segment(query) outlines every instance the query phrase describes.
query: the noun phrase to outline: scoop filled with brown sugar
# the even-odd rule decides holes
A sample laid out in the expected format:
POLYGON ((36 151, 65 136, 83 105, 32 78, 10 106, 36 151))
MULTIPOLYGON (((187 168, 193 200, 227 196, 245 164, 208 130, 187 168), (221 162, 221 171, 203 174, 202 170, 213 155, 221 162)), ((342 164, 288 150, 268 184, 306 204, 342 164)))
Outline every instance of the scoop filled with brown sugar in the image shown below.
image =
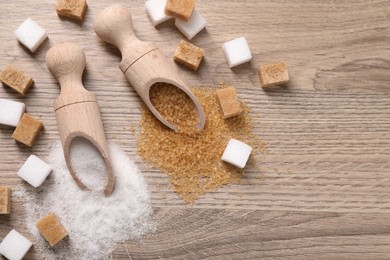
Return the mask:
POLYGON ((195 106, 193 102, 187 94, 180 89, 173 85, 165 83, 156 83, 151 87, 150 92, 150 99, 153 105, 156 109, 168 122, 173 124, 177 126, 177 131, 183 133, 190 133, 198 131, 196 126, 199 122, 195 106))
MULTIPOLYGON (((212 191, 221 186, 232 183, 238 183, 244 171, 221 161, 221 157, 228 142, 231 138, 236 138, 254 147, 254 154, 264 149, 264 144, 252 132, 253 127, 248 107, 242 103, 243 113, 233 118, 223 119, 217 99, 216 89, 204 87, 191 89, 205 110, 207 121, 204 129, 198 132, 193 126, 196 122, 196 113, 191 101, 186 99, 174 86, 165 85, 154 89, 150 94, 156 109, 166 117, 184 127, 185 131, 175 132, 167 128, 157 120, 144 104, 142 108, 142 116, 140 124, 140 132, 137 145, 138 152, 144 161, 166 173, 170 176, 170 180, 176 193, 188 203, 192 203, 202 194, 212 191), (179 114, 172 107, 176 106, 181 109, 179 114)), ((255 164, 255 158, 253 154, 250 163, 255 164)))

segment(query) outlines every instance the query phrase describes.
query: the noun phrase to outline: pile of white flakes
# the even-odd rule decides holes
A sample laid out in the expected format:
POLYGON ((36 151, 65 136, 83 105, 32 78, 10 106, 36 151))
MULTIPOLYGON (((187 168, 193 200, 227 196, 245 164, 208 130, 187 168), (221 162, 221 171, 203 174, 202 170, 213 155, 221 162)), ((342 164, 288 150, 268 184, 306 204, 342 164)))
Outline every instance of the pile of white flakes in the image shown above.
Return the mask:
POLYGON ((75 171, 83 173, 82 180, 88 182, 88 187, 102 187, 94 191, 84 191, 80 190, 69 173, 64 159, 62 147, 60 142, 55 143, 45 161, 53 167, 51 175, 42 186, 36 189, 26 184, 15 193, 25 204, 27 227, 36 239, 35 249, 47 259, 108 259, 110 255, 116 248, 117 244, 130 239, 138 241, 146 234, 155 231, 156 227, 152 217, 152 209, 150 205, 150 196, 147 185, 137 167, 117 145, 110 143, 109 147, 113 168, 116 178, 116 183, 114 191, 109 197, 104 197, 102 192, 105 180, 105 164, 97 150, 88 142, 82 139, 72 142, 71 157, 75 171), (36 222, 51 212, 55 213, 60 221, 69 233, 69 237, 54 248, 50 248, 48 244, 42 237, 35 226, 36 222))

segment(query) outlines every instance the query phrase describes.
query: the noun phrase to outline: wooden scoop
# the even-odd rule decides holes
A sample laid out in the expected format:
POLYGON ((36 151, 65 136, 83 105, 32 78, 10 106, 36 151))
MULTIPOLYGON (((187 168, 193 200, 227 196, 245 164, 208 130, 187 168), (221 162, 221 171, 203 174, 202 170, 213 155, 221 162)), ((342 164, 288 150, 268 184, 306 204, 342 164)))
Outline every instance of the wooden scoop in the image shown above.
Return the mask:
POLYGON ((194 102, 200 121, 197 125, 197 129, 203 129, 205 124, 205 114, 202 107, 197 99, 175 71, 173 67, 169 64, 163 55, 153 43, 140 41, 134 34, 131 15, 125 7, 118 5, 113 5, 101 11, 95 19, 94 25, 94 29, 98 36, 103 40, 114 45, 119 48, 122 54, 122 59, 120 68, 134 88, 153 114, 164 124, 173 130, 177 130, 176 126, 168 122, 155 108, 150 100, 149 93, 152 86, 157 83, 167 83, 176 86, 189 96, 190 99, 194 102))
POLYGON ((95 94, 86 90, 82 83, 82 76, 86 63, 86 59, 83 50, 73 43, 64 43, 55 46, 49 50, 46 56, 47 67, 52 74, 57 78, 61 88, 61 95, 54 101, 54 106, 56 117, 64 152, 66 163, 73 178, 77 184, 81 189, 86 190, 87 188, 79 179, 72 165, 70 154, 70 147, 73 139, 77 137, 81 137, 92 143, 98 150, 101 154, 105 162, 107 172, 106 175, 106 186, 104 192, 105 196, 109 196, 113 190, 115 181, 102 121, 99 108, 95 94))

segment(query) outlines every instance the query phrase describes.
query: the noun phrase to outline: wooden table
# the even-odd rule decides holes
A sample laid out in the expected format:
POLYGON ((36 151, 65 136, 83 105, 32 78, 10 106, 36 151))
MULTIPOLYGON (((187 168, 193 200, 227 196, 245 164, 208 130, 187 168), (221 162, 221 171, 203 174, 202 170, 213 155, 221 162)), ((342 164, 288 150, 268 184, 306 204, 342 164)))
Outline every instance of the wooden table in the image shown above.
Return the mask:
MULTIPOLYGON (((140 118, 139 99, 119 69, 120 52, 98 39, 92 28, 93 17, 110 2, 101 0, 90 1, 85 21, 81 24, 59 18, 54 11, 54 1, 17 0, 3 2, 0 18, 0 68, 11 62, 33 76, 36 83, 25 98, 0 86, 0 97, 20 100, 26 103, 29 113, 40 118, 45 123, 45 129, 32 149, 16 144, 11 137, 13 129, 0 126, 0 182, 15 188, 23 183, 15 174, 24 160, 32 153, 45 157, 51 143, 59 139, 52 103, 59 93, 59 86, 46 68, 45 56, 48 49, 61 41, 75 41, 84 47, 87 58, 87 70, 84 76, 84 85, 98 95, 107 137, 120 144, 140 165, 152 192, 152 202, 159 225, 158 233, 147 237, 141 245, 131 242, 118 246, 111 259, 235 259, 290 258, 300 259, 329 258, 348 259, 357 258, 388 259, 390 252, 390 2, 385 0, 294 1, 280 0, 212 1, 198 0, 197 8, 209 23, 206 29, 191 42, 206 49, 206 58, 197 73, 175 66, 179 72, 190 85, 213 85, 222 80, 237 87, 240 98, 250 106, 253 117, 259 120, 254 130, 267 145, 267 151, 261 156, 260 171, 250 171, 244 177, 241 185, 228 186, 201 197, 193 207, 189 208, 169 188, 168 179, 155 170, 143 164, 136 155, 136 135, 130 129, 137 125, 140 118), (35 54, 31 54, 16 42, 13 32, 26 17, 31 17, 47 30, 50 37, 35 54), (260 87, 256 69, 260 64, 280 61, 284 60, 288 63, 291 80, 287 86, 265 91, 260 87), (221 47, 223 43, 240 36, 246 36, 253 54, 253 61, 232 70, 228 68, 221 47)), ((131 10, 137 35, 143 40, 156 42, 166 56, 171 57, 182 36, 171 21, 155 29, 145 13, 142 0, 122 1, 131 10)), ((13 197, 14 213, 9 217, 0 216, 0 236, 2 239, 13 226, 31 239, 23 223, 24 212, 20 202, 13 197)), ((32 249, 26 258, 37 259, 43 258, 32 249)))

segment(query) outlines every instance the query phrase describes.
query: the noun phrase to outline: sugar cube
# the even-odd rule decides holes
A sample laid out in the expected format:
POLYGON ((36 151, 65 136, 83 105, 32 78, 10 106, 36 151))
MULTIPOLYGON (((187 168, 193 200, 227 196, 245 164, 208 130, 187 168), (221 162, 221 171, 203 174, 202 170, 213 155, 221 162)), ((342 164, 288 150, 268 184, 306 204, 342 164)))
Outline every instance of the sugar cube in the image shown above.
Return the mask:
POLYGON ((43 126, 42 122, 26 113, 24 113, 12 136, 15 140, 24 144, 30 147, 32 147, 43 126))
POLYGON ((29 157, 22 166, 17 173, 18 176, 36 188, 40 186, 45 180, 52 170, 52 167, 43 161, 38 157, 34 155, 30 155, 29 157))
POLYGON ((250 155, 252 151, 252 148, 248 145, 240 141, 235 139, 231 139, 228 143, 228 144, 222 156, 221 160, 222 160, 235 166, 241 168, 241 169, 245 167, 250 155))
POLYGON ((23 103, 10 100, 6 99, 0 99, 0 124, 5 125, 16 127, 25 111, 25 104, 23 103))
POLYGON ((52 247, 56 245, 66 237, 68 236, 68 235, 67 231, 59 221, 55 214, 54 213, 50 213, 35 224, 37 228, 41 234, 45 239, 52 247))
POLYGON ((156 26, 172 18, 172 17, 166 14, 165 12, 165 8, 167 1, 168 0, 148 0, 145 4, 145 9, 153 25, 156 26))
POLYGON ((289 80, 289 76, 286 63, 282 62, 279 63, 271 64, 269 64, 260 66, 258 70, 260 81, 261 86, 264 87, 268 87, 287 83, 289 80))
POLYGON ((36 52, 35 51, 43 42, 47 37, 46 31, 30 18, 28 18, 23 22, 15 32, 15 35, 18 40, 32 52, 36 52))
POLYGON ((65 17, 81 21, 84 19, 84 15, 87 7, 87 3, 86 0, 57 0, 56 5, 56 11, 59 16, 65 17))
POLYGON ((0 245, 0 254, 4 256, 10 260, 21 260, 27 253, 31 247, 32 246, 32 242, 31 242, 26 238, 18 232, 15 230, 11 230, 8 234, 3 240, 0 245))
POLYGON ((221 89, 220 89, 216 91, 217 96, 224 118, 224 119, 232 117, 238 115, 242 113, 242 109, 241 104, 238 99, 236 91, 234 87, 229 87, 221 89))
POLYGON ((182 34, 186 36, 186 38, 190 40, 206 27, 206 20, 202 17, 198 11, 194 10, 188 22, 178 19, 175 20, 175 24, 176 26, 182 34))
POLYGON ((5 186, 0 186, 0 215, 6 214, 10 214, 11 208, 11 190, 9 187, 5 186))
POLYGON ((8 64, 6 68, 4 69, 0 75, 0 81, 5 85, 13 89, 19 93, 23 95, 25 95, 28 90, 33 83, 33 79, 20 70, 18 70, 13 66, 9 64, 8 64))
POLYGON ((252 58, 251 52, 245 37, 241 37, 225 43, 224 43, 222 48, 230 68, 240 65, 247 62, 251 60, 252 58))
POLYGON ((194 70, 197 70, 203 57, 205 52, 204 49, 198 47, 184 40, 181 40, 174 54, 174 61, 175 61, 184 65, 194 70))
POLYGON ((184 21, 188 22, 194 10, 196 2, 195 0, 168 0, 166 4, 165 9, 166 14, 173 16, 184 21))

